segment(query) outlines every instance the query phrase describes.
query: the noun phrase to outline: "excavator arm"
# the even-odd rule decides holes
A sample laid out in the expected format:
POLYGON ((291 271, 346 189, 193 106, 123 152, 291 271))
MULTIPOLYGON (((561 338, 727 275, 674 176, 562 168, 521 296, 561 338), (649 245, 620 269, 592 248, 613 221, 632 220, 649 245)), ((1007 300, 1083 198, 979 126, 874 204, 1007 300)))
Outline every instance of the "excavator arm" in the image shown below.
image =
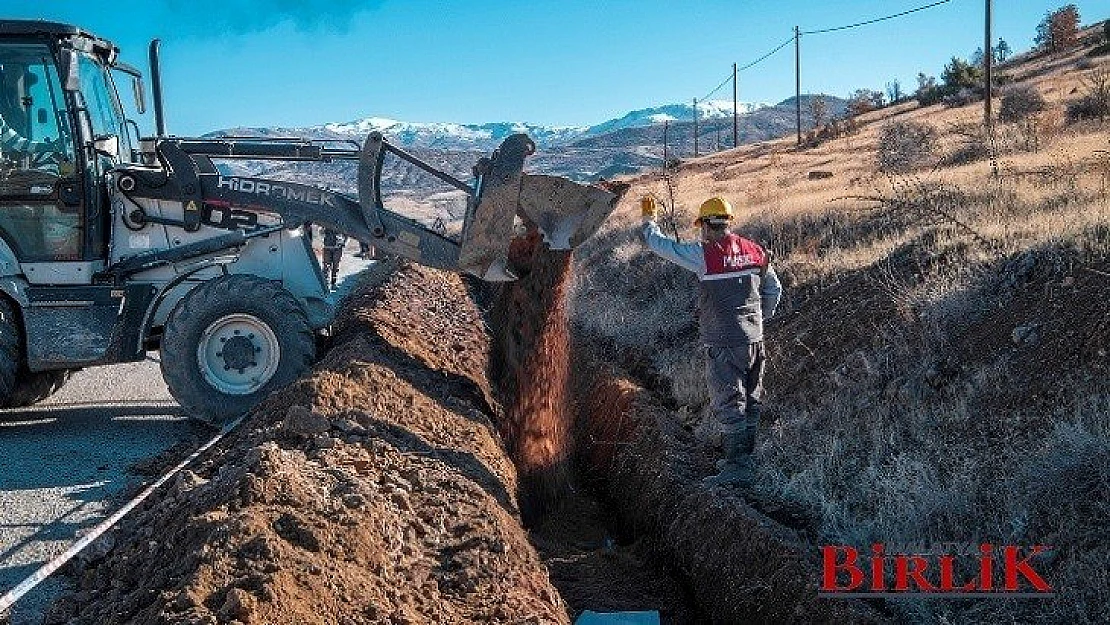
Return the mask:
MULTIPOLYGON (((514 279, 506 264, 516 217, 539 228, 553 249, 571 249, 593 234, 615 206, 618 196, 598 187, 551 176, 535 176, 523 174, 524 161, 535 151, 535 144, 524 134, 509 136, 490 157, 481 159, 474 167, 474 182, 470 185, 390 144, 380 133, 371 133, 360 149, 342 144, 313 142, 296 139, 267 140, 250 138, 196 139, 166 138, 156 140, 150 167, 125 167, 113 173, 118 190, 133 199, 140 198, 182 202, 184 217, 180 223, 166 223, 136 209, 126 218, 134 224, 157 222, 195 232, 203 224, 251 233, 256 227, 249 215, 259 212, 276 213, 289 228, 308 222, 331 228, 384 251, 432 267, 469 273, 489 282, 514 279), (387 155, 405 161, 466 194, 466 212, 461 235, 457 241, 383 205, 381 175, 387 155), (311 185, 221 173, 213 163, 212 158, 327 162, 350 159, 358 162, 358 200, 311 185)), ((132 266, 143 266, 142 259, 131 259, 132 266)), ((175 254, 189 255, 190 249, 178 249, 175 254)))

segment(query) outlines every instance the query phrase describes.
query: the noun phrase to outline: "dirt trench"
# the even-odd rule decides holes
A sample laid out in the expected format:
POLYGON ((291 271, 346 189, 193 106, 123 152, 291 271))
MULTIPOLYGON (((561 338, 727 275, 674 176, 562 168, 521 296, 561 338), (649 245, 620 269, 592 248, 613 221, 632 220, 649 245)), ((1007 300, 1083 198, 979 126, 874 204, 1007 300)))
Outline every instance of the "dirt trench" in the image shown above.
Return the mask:
POLYGON ((336 344, 310 375, 268 398, 241 426, 166 489, 156 494, 72 569, 77 589, 50 608, 47 623, 568 623, 568 610, 519 520, 516 473, 494 426, 499 410, 485 376, 491 347, 483 320, 458 276, 407 266, 382 276, 353 300, 337 322, 336 344))
POLYGON ((664 623, 722 622, 868 622, 875 619, 844 602, 819 602, 815 595, 816 570, 788 531, 735 499, 699 488, 704 460, 651 396, 630 381, 609 373, 585 346, 570 347, 564 301, 570 256, 546 251, 534 235, 514 241, 513 254, 522 279, 498 292, 487 321, 460 277, 414 266, 380 266, 339 316, 332 348, 309 376, 270 397, 234 432, 147 503, 72 568, 77 590, 51 607, 46 623, 567 623, 582 611, 659 610, 664 623))
POLYGON ((521 281, 514 305, 501 309, 517 332, 509 343, 490 328, 460 277, 415 266, 379 266, 339 315, 331 349, 309 375, 264 401, 241 426, 86 552, 69 570, 77 588, 50 607, 45 623, 565 623, 582 611, 659 610, 666 624, 695 621, 688 592, 659 561, 649 545, 621 534, 609 509, 576 484, 571 463, 570 406, 563 297, 566 263, 559 262, 521 281), (521 493, 539 503, 529 532, 521 519, 521 493), (490 383, 491 360, 513 376, 490 383), (512 360, 494 358, 495 344, 514 348, 512 360), (537 304, 527 298, 544 293, 543 284, 559 287, 537 304), (501 393, 514 402, 515 409, 502 410, 501 393))
POLYGON ((523 521, 573 617, 587 609, 600 612, 658 611, 664 624, 696 623, 700 618, 690 592, 650 541, 628 531, 603 493, 597 492, 580 473, 577 452, 591 449, 574 438, 577 399, 571 384, 573 368, 566 300, 571 264, 571 252, 549 250, 535 230, 511 242, 510 264, 518 279, 499 288, 489 314, 493 345, 490 373, 496 391, 506 408, 499 427, 519 475, 518 492, 523 521))
MULTIPOLYGON (((564 299, 570 268, 570 254, 547 251, 536 232, 514 241, 510 258, 520 279, 501 288, 490 317, 494 340, 493 378, 507 408, 501 430, 521 476, 519 499, 525 507, 525 518, 543 555, 559 551, 542 539, 543 527, 566 527, 568 511, 581 519, 584 502, 600 515, 610 533, 637 547, 635 564, 608 577, 644 575, 666 581, 667 591, 651 594, 647 582, 632 589, 642 595, 617 604, 616 609, 657 608, 666 622, 765 623, 876 623, 882 619, 860 603, 818 599, 819 564, 815 552, 799 534, 751 507, 740 493, 702 487, 700 479, 711 471, 710 459, 658 400, 633 381, 616 373, 618 354, 602 353, 597 347, 571 341, 564 299)), ((578 606, 598 599, 574 595, 582 586, 555 579, 565 597, 574 596, 578 606)), ((587 580, 597 587, 604 576, 594 576, 587 580)))
POLYGON ((601 486, 627 531, 649 539, 684 581, 699 611, 698 621, 723 623, 879 623, 886 620, 861 602, 820 599, 816 591, 821 569, 817 554, 798 533, 749 505, 744 495, 730 489, 702 487, 700 479, 713 471, 710 460, 692 437, 650 393, 609 365, 589 355, 587 346, 575 345, 573 385, 580 400, 577 427, 584 470, 601 486))

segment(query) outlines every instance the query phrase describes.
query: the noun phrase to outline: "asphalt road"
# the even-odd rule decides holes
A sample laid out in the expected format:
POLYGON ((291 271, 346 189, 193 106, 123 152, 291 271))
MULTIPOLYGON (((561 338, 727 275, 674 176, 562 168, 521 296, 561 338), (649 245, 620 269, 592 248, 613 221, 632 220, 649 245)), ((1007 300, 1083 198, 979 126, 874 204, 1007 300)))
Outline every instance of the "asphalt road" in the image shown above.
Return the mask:
MULTIPOLYGON (((195 433, 203 436, 206 430, 189 422, 166 390, 157 361, 93 368, 79 372, 55 396, 32 408, 2 411, 0 426, 0 588, 5 593, 118 507, 110 498, 135 478, 125 471, 136 461, 153 456, 195 433)), ((11 612, 12 623, 38 623, 43 610, 67 582, 56 574, 18 602, 11 612)))
MULTIPOLYGON (((55 396, 31 408, 0 411, 0 594, 4 594, 123 504, 115 497, 129 485, 141 481, 126 470, 136 462, 159 454, 182 440, 210 438, 216 431, 188 419, 170 395, 161 375, 156 352, 144 362, 92 368, 78 372, 55 396)), ((40 623, 44 610, 69 582, 57 572, 14 605, 9 616, 13 625, 40 623)), ((370 264, 350 255, 358 249, 354 243, 339 266, 341 279, 361 270, 370 264)))

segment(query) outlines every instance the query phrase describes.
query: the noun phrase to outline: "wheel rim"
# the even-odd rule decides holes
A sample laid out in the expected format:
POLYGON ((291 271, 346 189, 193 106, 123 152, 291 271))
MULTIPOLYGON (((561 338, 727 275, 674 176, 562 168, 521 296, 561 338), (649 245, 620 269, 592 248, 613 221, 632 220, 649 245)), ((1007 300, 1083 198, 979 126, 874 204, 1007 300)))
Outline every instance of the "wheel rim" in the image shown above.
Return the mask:
POLYGON ((197 348, 197 358, 200 369, 206 381, 217 390, 228 395, 246 395, 256 391, 267 383, 277 371, 281 356, 279 344, 275 333, 265 322, 252 315, 238 313, 221 317, 207 327, 202 335, 197 348))

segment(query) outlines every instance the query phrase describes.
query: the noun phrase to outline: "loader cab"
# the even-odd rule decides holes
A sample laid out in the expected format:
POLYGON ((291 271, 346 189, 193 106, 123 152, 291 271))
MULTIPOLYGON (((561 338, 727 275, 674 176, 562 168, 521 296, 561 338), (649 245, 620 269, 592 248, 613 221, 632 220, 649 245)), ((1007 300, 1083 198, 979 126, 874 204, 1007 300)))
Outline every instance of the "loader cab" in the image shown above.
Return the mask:
MULTIPOLYGON (((106 262, 110 222, 105 173, 117 165, 134 160, 138 146, 137 125, 127 120, 115 86, 112 69, 122 68, 138 79, 138 72, 116 61, 116 47, 71 25, 29 20, 4 20, 0 22, 0 238, 9 250, 0 249, 0 255, 10 255, 30 284, 88 284, 106 262)), ((5 259, 4 268, 10 275, 12 262, 5 259)))

